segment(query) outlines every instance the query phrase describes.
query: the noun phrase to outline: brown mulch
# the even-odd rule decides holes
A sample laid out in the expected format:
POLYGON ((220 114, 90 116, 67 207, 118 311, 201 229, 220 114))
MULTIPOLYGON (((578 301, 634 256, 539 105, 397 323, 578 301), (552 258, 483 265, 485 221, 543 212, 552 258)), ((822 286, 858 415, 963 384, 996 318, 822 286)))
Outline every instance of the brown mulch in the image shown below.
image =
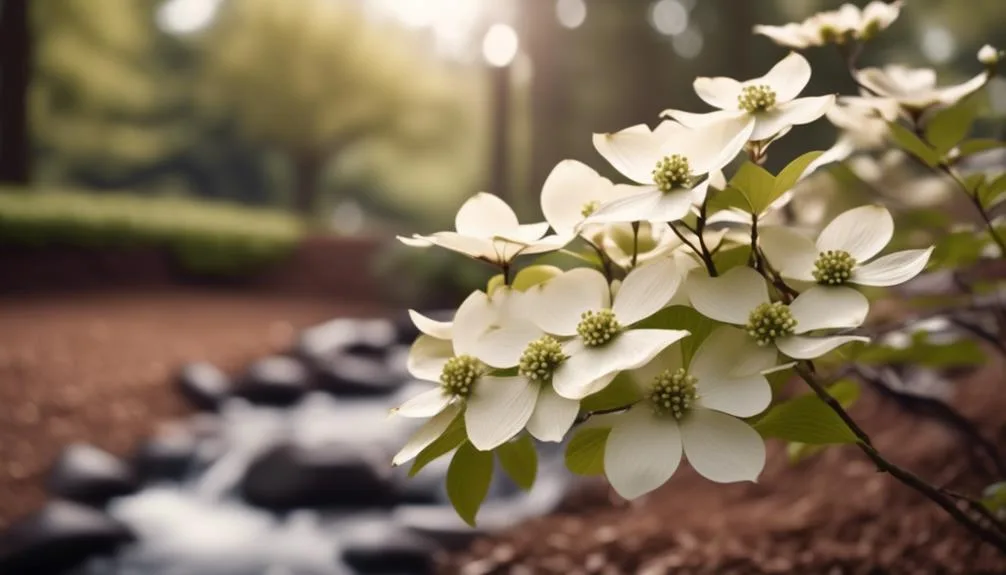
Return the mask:
MULTIPOLYGON (((877 470, 853 447, 834 448, 794 466, 789 464, 781 445, 771 445, 769 465, 757 484, 717 485, 704 480, 685 466, 663 489, 631 504, 620 500, 603 484, 589 483, 559 513, 526 523, 500 536, 475 542, 468 550, 445 558, 442 573, 523 575, 559 573, 569 575, 637 573, 647 575, 799 573, 804 574, 1006 574, 1006 557, 978 542, 934 505, 877 470)), ((852 411, 883 454, 935 483, 976 492, 995 478, 968 462, 967 451, 956 437, 939 423, 909 415, 889 401, 868 393, 852 411)), ((987 436, 1001 446, 1006 438, 1006 365, 995 361, 960 382, 957 403, 964 413, 979 420, 987 436)))
POLYGON ((160 423, 177 418, 189 411, 172 386, 173 371, 185 361, 209 360, 232 372, 254 357, 288 348, 298 329, 337 316, 373 314, 374 308, 326 299, 199 290, 176 290, 159 292, 50 295, 0 299, 0 526, 38 507, 45 497, 42 485, 47 469, 65 444, 76 441, 91 442, 116 454, 126 454, 160 423))

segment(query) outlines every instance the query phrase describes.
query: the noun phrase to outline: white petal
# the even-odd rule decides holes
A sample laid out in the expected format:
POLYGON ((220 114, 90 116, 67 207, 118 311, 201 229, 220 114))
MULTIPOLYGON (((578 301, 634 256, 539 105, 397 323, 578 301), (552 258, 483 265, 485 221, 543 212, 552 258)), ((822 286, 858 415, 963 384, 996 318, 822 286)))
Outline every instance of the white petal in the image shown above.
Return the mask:
POLYGON ((776 345, 782 353, 794 359, 813 359, 821 356, 847 343, 855 341, 869 342, 869 338, 858 336, 840 336, 820 337, 790 336, 776 340, 776 345))
POLYGON ((693 468, 700 474, 710 480, 719 483, 729 483, 743 481, 755 481, 764 468, 766 457, 765 445, 759 434, 748 424, 730 415, 706 409, 694 409, 680 424, 682 440, 685 456, 693 468))
POLYGON ((563 160, 554 167, 543 185, 540 202, 542 211, 547 221, 558 234, 573 235, 576 227, 585 218, 582 214, 584 206, 595 201, 600 203, 613 198, 612 184, 610 180, 602 177, 594 170, 583 163, 573 160, 563 160))
POLYGON ((548 222, 540 222, 529 224, 522 224, 513 229, 498 234, 494 237, 511 241, 517 243, 530 244, 542 238, 546 233, 549 227, 548 222))
MULTIPOLYGON (((590 217, 585 220, 586 224, 599 223, 625 223, 639 221, 649 221, 656 211, 666 195, 651 186, 640 186, 637 193, 603 203, 590 217)), ((681 193, 673 192, 679 211, 683 207, 686 214, 691 204, 689 195, 683 191, 681 193)))
POLYGON ((726 77, 697 77, 692 84, 699 98, 714 107, 726 110, 738 110, 738 100, 742 87, 741 83, 734 79, 726 77))
POLYGON ((614 300, 612 309, 619 322, 625 327, 648 317, 666 306, 677 290, 681 282, 681 276, 672 258, 664 258, 652 263, 636 268, 626 276, 614 300))
POLYGON ((466 298, 459 307, 455 315, 452 330, 452 344, 455 355, 475 355, 478 351, 476 343, 499 319, 500 307, 506 300, 505 292, 496 293, 491 300, 484 292, 476 290, 466 298))
POLYGON ((773 109, 756 114, 757 124, 749 139, 756 141, 766 140, 793 126, 808 124, 824 116, 834 103, 836 97, 832 95, 801 98, 785 103, 776 105, 773 109))
POLYGON ((686 141, 678 142, 679 150, 670 150, 687 156, 693 175, 703 175, 721 169, 732 161, 752 137, 753 132, 756 128, 756 120, 744 111, 730 113, 718 121, 705 126, 686 141))
POLYGON ((407 370, 412 376, 422 380, 431 381, 439 381, 443 368, 447 362, 454 354, 451 341, 432 337, 427 335, 420 335, 412 344, 407 360, 407 370))
POLYGON ((434 320, 414 310, 410 309, 408 312, 411 319, 416 327, 422 333, 438 339, 450 339, 452 330, 452 322, 445 322, 434 320))
POLYGON ((814 242, 805 236, 788 227, 766 227, 759 230, 759 245, 773 268, 779 271, 784 278, 794 279, 804 281, 814 281, 812 273, 819 253, 814 242))
POLYGON ((964 83, 940 89, 936 91, 936 96, 940 104, 949 105, 955 104, 962 99, 982 88, 989 80, 987 73, 981 73, 964 83))
POLYGON ((713 331, 702 343, 696 351, 689 366, 689 372, 701 382, 708 379, 721 379, 747 376, 760 373, 776 364, 776 351, 772 348, 759 346, 743 330, 728 326, 722 326, 713 331))
POLYGON ((428 248, 436 244, 425 237, 415 234, 411 237, 397 236, 395 237, 402 243, 411 247, 428 248))
POLYGON ((483 362, 493 367, 504 369, 518 365, 521 356, 529 344, 544 335, 542 330, 530 322, 518 320, 490 330, 484 334, 475 342, 474 355, 483 362))
POLYGON ((783 26, 756 25, 753 29, 754 33, 766 36, 777 44, 786 47, 800 49, 813 45, 817 45, 821 42, 807 33, 802 23, 790 23, 783 26))
POLYGON ((606 477, 617 493, 627 499, 633 499, 654 490, 668 481, 679 466, 682 451, 681 438, 677 423, 672 419, 657 419, 646 406, 638 406, 619 416, 607 439, 604 451, 604 465, 606 477))
POLYGON ((538 440, 549 442, 561 442, 573 424, 579 412, 579 402, 562 397, 557 394, 551 385, 541 385, 535 409, 527 423, 528 432, 538 440))
POLYGON ((534 409, 538 394, 538 385, 523 377, 482 377, 475 386, 471 395, 467 400, 464 417, 469 440, 478 450, 487 451, 493 449, 512 438, 524 428, 534 409))
POLYGON ((458 234, 454 232, 438 232, 425 238, 434 245, 478 259, 494 262, 500 261, 491 239, 458 234))
POLYGON ((455 219, 455 227, 457 232, 462 235, 486 238, 516 229, 519 225, 518 220, 512 209, 501 198, 489 193, 481 192, 474 195, 463 204, 457 213, 455 219))
POLYGON ((457 416, 460 408, 456 405, 450 405, 421 426, 409 439, 403 447, 393 458, 392 465, 398 466, 411 460, 443 434, 457 416))
POLYGON ((524 301, 529 318, 542 330, 553 335, 566 336, 575 335, 582 313, 586 311, 597 311, 610 308, 610 291, 607 281, 600 272, 589 268, 576 268, 530 288, 524 301))
POLYGON ((422 418, 431 417, 440 413, 451 403, 452 398, 444 394, 439 386, 419 394, 403 403, 401 406, 392 410, 392 414, 410 418, 422 418))
POLYGON ((762 413, 772 402, 772 391, 770 385, 763 375, 756 374, 743 377, 731 378, 698 378, 699 405, 738 417, 749 417, 762 413))
POLYGON ((792 52, 780 61, 767 73, 763 77, 745 82, 745 85, 756 85, 767 84, 776 94, 776 102, 780 104, 788 102, 796 98, 809 82, 811 75, 811 67, 808 61, 803 56, 796 52, 792 52))
POLYGON ((570 399, 581 399, 600 390, 596 383, 605 377, 621 371, 636 369, 651 361, 661 351, 690 333, 683 330, 668 330, 640 329, 623 332, 605 345, 598 347, 578 347, 556 371, 553 377, 553 384, 558 394, 570 399))
POLYGON ((864 265, 855 267, 850 281, 861 285, 874 286, 889 286, 901 284, 918 275, 925 267, 934 248, 907 250, 886 255, 864 265))
POLYGON ((868 205, 851 209, 839 215, 823 229, 817 240, 817 246, 820 251, 835 250, 845 251, 861 263, 875 256, 890 242, 894 231, 894 223, 889 211, 881 206, 868 205))
POLYGON ((721 322, 742 325, 748 321, 750 314, 759 304, 769 302, 768 290, 764 279, 755 271, 745 266, 738 266, 715 278, 704 275, 700 272, 694 272, 689 276, 686 286, 692 306, 705 316, 721 322))
POLYGON ((726 120, 746 116, 746 112, 733 110, 721 110, 705 113, 694 113, 678 110, 668 109, 661 113, 662 117, 672 118, 683 125, 690 128, 699 129, 714 125, 726 120))
POLYGON ((788 307, 797 323, 795 330, 798 335, 820 329, 857 327, 862 325, 869 311, 869 303, 866 297, 856 290, 846 287, 814 286, 800 294, 788 307))
POLYGON ((653 184, 652 172, 658 162, 664 155, 661 150, 660 143, 647 126, 640 124, 615 133, 593 134, 593 143, 596 150, 615 168, 625 176, 640 184, 653 184))

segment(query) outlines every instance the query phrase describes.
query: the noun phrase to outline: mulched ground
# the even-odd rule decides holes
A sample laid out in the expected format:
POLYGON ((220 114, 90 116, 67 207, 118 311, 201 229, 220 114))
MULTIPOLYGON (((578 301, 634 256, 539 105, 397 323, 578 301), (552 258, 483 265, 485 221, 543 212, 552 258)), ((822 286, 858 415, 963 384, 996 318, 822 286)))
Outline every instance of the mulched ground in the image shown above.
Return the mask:
MULTIPOLYGON (((769 465, 757 484, 720 486, 710 483, 684 468, 661 490, 631 504, 619 500, 604 484, 592 483, 568 501, 561 513, 530 522, 493 539, 476 542, 468 551, 445 559, 443 572, 476 575, 495 573, 518 575, 559 573, 571 575, 637 573, 641 575, 674 574, 750 574, 773 573, 826 574, 999 574, 1006 573, 1006 559, 989 546, 981 545, 929 501, 876 470, 854 447, 835 448, 794 466, 788 463, 780 445, 772 445, 769 465)), ((868 393, 851 412, 873 438, 881 453, 938 484, 974 491, 995 480, 969 464, 957 438, 938 423, 907 415, 889 401, 868 393)), ((961 381, 957 403, 964 413, 981 421, 985 432, 1001 446, 1006 438, 1006 364, 995 362, 961 381)))
POLYGON ((173 390, 173 370, 186 361, 209 360, 232 372, 254 357, 288 348, 298 329, 337 316, 364 315, 374 310, 330 300, 292 296, 242 295, 231 292, 174 290, 170 292, 34 296, 0 299, 0 526, 38 507, 45 497, 42 488, 45 472, 64 445, 76 441, 90 442, 118 454, 126 454, 159 424, 179 417, 189 410, 173 390))
MULTIPOLYGON (((617 499, 603 484, 592 483, 579 490, 558 514, 536 520, 442 559, 442 572, 461 575, 561 573, 565 574, 674 573, 753 574, 757 573, 852 574, 1006 573, 1006 560, 977 543, 932 504, 875 470, 853 448, 834 449, 795 466, 788 465, 778 446, 773 446, 770 463, 758 484, 720 486, 706 482, 684 467, 666 488, 631 505, 617 499)), ((331 301, 290 296, 241 295, 229 292, 177 291, 170 292, 4 298, 0 303, 0 525, 39 506, 44 497, 41 485, 46 469, 65 443, 86 440, 117 453, 127 453, 159 424, 177 418, 188 411, 170 385, 174 369, 184 361, 207 359, 233 371, 256 356, 286 348, 300 327, 340 315, 362 315, 375 310, 331 301)), ((967 462, 957 438, 940 424, 906 414, 890 403, 869 394, 852 410, 884 454, 937 483, 974 490, 994 480, 967 462)), ((982 423, 984 431, 1001 446, 1006 439, 1006 365, 994 363, 960 382, 959 408, 982 423)))

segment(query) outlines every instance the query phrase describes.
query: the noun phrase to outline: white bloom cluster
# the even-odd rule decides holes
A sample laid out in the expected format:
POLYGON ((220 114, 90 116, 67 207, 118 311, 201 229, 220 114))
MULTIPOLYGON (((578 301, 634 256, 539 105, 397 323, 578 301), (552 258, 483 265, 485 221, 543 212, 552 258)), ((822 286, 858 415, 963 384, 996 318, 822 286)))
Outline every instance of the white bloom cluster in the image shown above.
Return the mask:
MULTIPOLYGON (((792 227, 768 225, 761 217, 793 194, 792 185, 823 162, 809 160, 763 205, 753 198, 761 188, 738 176, 744 169, 776 178, 757 165, 766 147, 797 126, 825 116, 852 131, 863 117, 885 124, 903 109, 971 93, 971 84, 949 92, 936 90, 933 75, 896 68, 862 72, 859 80, 875 94, 836 101, 835 96, 798 97, 812 75, 808 60, 793 51, 762 77, 742 82, 726 77, 698 78, 693 86, 699 97, 719 110, 703 114, 668 109, 654 129, 642 124, 593 137, 594 147, 628 182, 617 185, 581 162, 567 159, 557 164, 542 186, 540 205, 545 221, 521 225, 505 201, 483 192, 468 199, 456 214, 455 230, 400 239, 411 246, 445 248, 499 267, 503 278, 464 300, 451 322, 438 322, 411 311, 421 335, 412 346, 407 367, 413 376, 434 385, 394 411, 401 417, 429 418, 394 459, 403 464, 434 445, 449 428, 462 425, 468 442, 479 451, 493 451, 525 432, 542 442, 562 442, 578 422, 608 430, 603 453, 603 471, 618 494, 631 499, 659 487, 673 475, 683 457, 703 476, 715 482, 755 481, 765 465, 765 446, 750 420, 772 406, 773 396, 767 375, 829 353, 850 342, 868 340, 852 332, 868 317, 869 301, 855 286, 891 286, 910 280, 926 267, 932 248, 881 254, 893 236, 894 220, 885 207, 870 205, 847 210, 822 228, 815 239, 792 227), (535 265, 535 281, 514 282, 517 257, 559 250, 579 252, 583 266, 565 270, 535 265), (619 383, 634 399, 598 415, 584 407, 619 383), (745 150, 755 162, 736 171, 729 184, 723 173, 745 150), (749 208, 724 199, 735 193, 749 197, 749 208), (684 316, 704 321, 701 331, 688 321, 684 316), (741 221, 748 227, 714 226, 741 221)), ((874 2, 861 11, 847 7, 800 24, 760 32, 793 47, 833 38, 865 39, 892 23, 900 5, 874 2)))
POLYGON ((845 4, 836 10, 818 13, 801 22, 787 24, 782 26, 758 25, 754 26, 754 32, 767 37, 782 46, 796 49, 800 49, 832 43, 842 44, 853 41, 866 41, 887 28, 899 17, 902 2, 898 1, 889 3, 879 0, 874 0, 862 9, 852 4, 845 4))

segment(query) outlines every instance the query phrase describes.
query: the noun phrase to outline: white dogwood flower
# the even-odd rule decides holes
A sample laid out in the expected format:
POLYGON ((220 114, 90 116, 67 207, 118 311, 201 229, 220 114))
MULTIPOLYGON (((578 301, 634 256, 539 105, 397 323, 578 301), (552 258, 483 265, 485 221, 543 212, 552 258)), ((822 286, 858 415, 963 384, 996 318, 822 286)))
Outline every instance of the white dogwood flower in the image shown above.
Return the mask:
POLYGON ((765 280, 757 271, 744 266, 736 267, 717 277, 694 273, 687 279, 688 295, 694 308, 707 317, 725 323, 744 326, 750 337, 762 346, 772 346, 793 359, 812 359, 825 354, 846 343, 853 341, 868 341, 868 338, 856 336, 807 336, 808 331, 858 327, 864 321, 869 310, 869 304, 866 298, 856 290, 845 287, 813 287, 802 293, 789 304, 771 301, 765 280))
POLYGON ((687 215, 694 203, 703 201, 709 182, 708 178, 698 183, 699 178, 725 167, 742 150, 753 128, 743 118, 725 118, 721 121, 706 124, 702 130, 692 130, 674 122, 663 122, 653 131, 641 124, 611 134, 594 134, 593 143, 598 152, 620 172, 638 185, 634 187, 633 194, 602 204, 586 221, 590 223, 615 223, 641 221, 664 223, 679 220, 687 215))
MULTIPOLYGON (((417 338, 410 351, 407 364, 409 373, 418 379, 438 383, 435 387, 414 397, 392 411, 396 415, 415 418, 432 418, 419 429, 394 458, 393 463, 399 465, 411 459, 441 435, 459 414, 463 414, 466 431, 472 444, 480 450, 490 450, 507 441, 523 429, 533 411, 537 397, 537 389, 532 393, 521 378, 490 375, 491 368, 477 357, 479 350, 478 342, 510 313, 518 293, 502 287, 490 299, 484 292, 474 291, 460 306, 450 327, 450 339, 444 339, 425 333, 417 338)), ((440 335, 444 334, 443 327, 420 322, 440 335)))
POLYGON ((601 176, 593 169, 579 161, 571 160, 563 160, 557 164, 550 173, 543 186, 540 201, 543 214, 557 235, 572 238, 579 233, 590 240, 599 229, 599 225, 582 225, 584 221, 598 210, 601 205, 637 192, 634 186, 613 184, 610 180, 601 176))
POLYGON ((632 329, 633 325, 662 309, 674 296, 681 279, 673 261, 668 257, 636 268, 627 275, 613 299, 608 282, 602 274, 591 268, 573 269, 529 290, 526 305, 528 316, 543 331, 554 336, 573 339, 564 347, 568 357, 553 373, 552 382, 559 395, 570 399, 579 400, 606 387, 618 372, 639 367, 648 362, 659 352, 689 334, 684 330, 632 329))
POLYGON ((616 492, 629 500, 662 486, 675 472, 683 454, 697 472, 711 481, 722 483, 755 480, 763 469, 766 457, 764 442, 758 433, 741 419, 759 414, 770 405, 772 397, 771 387, 762 373, 776 365, 776 350, 757 346, 742 330, 725 326, 717 329, 699 346, 689 364, 685 366, 679 344, 668 348, 653 361, 631 374, 640 389, 643 399, 625 412, 611 417, 612 425, 604 451, 604 472, 616 492))
POLYGON ((693 84, 698 97, 720 111, 703 114, 698 114, 675 110, 667 110, 662 113, 690 127, 704 129, 712 123, 722 122, 726 119, 747 119, 755 124, 749 139, 753 141, 766 141, 794 126, 813 122, 825 114, 835 101, 835 95, 797 98, 801 91, 805 88, 811 77, 811 67, 805 58, 796 52, 791 52, 763 76, 742 82, 726 77, 698 77, 693 84))
POLYGON ((851 39, 868 40, 891 25, 900 15, 901 1, 888 3, 878 0, 874 0, 861 10, 853 4, 844 4, 838 10, 820 12, 801 22, 787 24, 782 26, 756 25, 753 32, 766 36, 781 46, 798 49, 822 45, 826 43, 843 43, 851 39))
POLYGON ((481 192, 469 198, 461 207, 455 217, 455 232, 445 231, 427 235, 415 234, 411 237, 397 237, 401 242, 413 247, 424 247, 437 246, 497 265, 506 265, 519 255, 542 253, 559 249, 571 239, 555 235, 545 236, 549 226, 547 222, 520 224, 512 209, 499 197, 485 192, 481 192))
POLYGON ((893 253, 874 259, 892 239, 894 228, 893 218, 888 210, 881 206, 863 206, 848 210, 835 218, 822 230, 815 242, 789 228, 775 227, 762 229, 759 239, 760 245, 770 263, 784 278, 817 283, 823 286, 854 284, 869 286, 890 286, 903 283, 919 274, 927 263, 934 248, 907 250, 893 253))
POLYGON ((948 106, 953 105, 982 88, 987 83, 989 76, 988 72, 983 72, 960 84, 939 88, 937 84, 936 72, 928 68, 911 68, 899 65, 888 65, 883 68, 869 67, 856 72, 857 81, 866 90, 877 96, 896 100, 902 108, 915 114, 934 106, 948 106))

